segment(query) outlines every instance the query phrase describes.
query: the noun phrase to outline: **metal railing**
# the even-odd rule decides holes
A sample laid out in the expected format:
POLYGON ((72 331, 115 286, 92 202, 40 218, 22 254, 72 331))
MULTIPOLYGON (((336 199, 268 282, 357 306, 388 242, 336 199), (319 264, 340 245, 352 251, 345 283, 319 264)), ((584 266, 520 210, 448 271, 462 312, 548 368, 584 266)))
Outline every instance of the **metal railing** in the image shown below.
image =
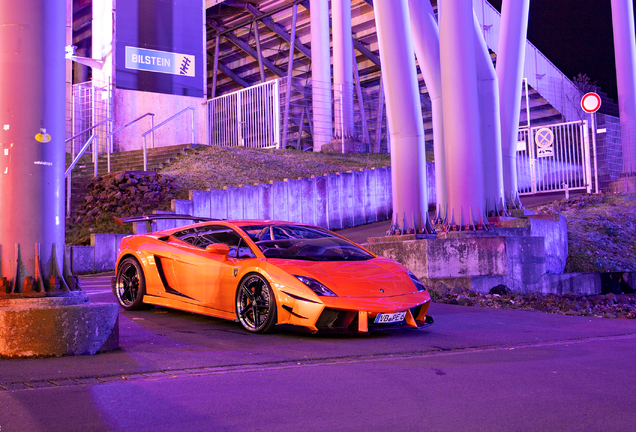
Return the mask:
MULTIPOLYGON (((144 167, 144 171, 148 170, 147 169, 147 145, 146 136, 176 118, 184 113, 188 110, 192 110, 191 129, 191 143, 194 144, 195 142, 195 128, 194 124, 195 108, 193 107, 187 107, 172 116, 156 126, 153 127, 147 131, 142 134, 144 141, 143 153, 144 167)), ((153 135, 153 147, 154 145, 154 133, 153 135)))
POLYGON ((519 129, 517 155, 518 190, 521 195, 580 189, 590 193, 592 189, 593 180, 591 151, 588 133, 588 126, 586 121, 577 121, 536 127, 519 129))
MULTIPOLYGON (((65 140, 65 144, 72 141, 86 133, 97 128, 103 124, 109 122, 113 122, 113 119, 106 119, 98 123, 65 140)), ((71 144, 71 156, 73 160, 70 167, 74 167, 78 160, 83 154, 86 150, 86 143, 80 151, 76 158, 74 146, 71 144)), ((98 158, 98 146, 94 144, 92 154, 92 160, 94 164, 94 175, 97 176, 98 158)), ((90 138, 87 142, 92 140, 90 138)))
MULTIPOLYGON (((98 135, 93 134, 82 147, 65 172, 65 177, 67 180, 67 193, 66 197, 67 203, 67 217, 70 217, 71 197, 71 184, 72 178, 71 174, 73 169, 79 160, 81 158, 93 141, 95 141, 93 148, 96 148, 98 143, 98 135)), ((94 171, 96 177, 97 175, 97 168, 98 164, 96 158, 94 165, 94 171)), ((74 137, 68 139, 70 140, 74 138, 74 137)))
MULTIPOLYGON (((133 120, 122 126, 110 133, 106 136, 108 152, 107 155, 107 164, 108 168, 107 170, 109 174, 111 170, 111 164, 110 155, 113 150, 113 141, 112 136, 116 133, 128 127, 147 116, 151 116, 151 128, 154 128, 154 113, 149 112, 133 120)), ((154 149, 154 132, 152 132, 152 146, 154 149)))

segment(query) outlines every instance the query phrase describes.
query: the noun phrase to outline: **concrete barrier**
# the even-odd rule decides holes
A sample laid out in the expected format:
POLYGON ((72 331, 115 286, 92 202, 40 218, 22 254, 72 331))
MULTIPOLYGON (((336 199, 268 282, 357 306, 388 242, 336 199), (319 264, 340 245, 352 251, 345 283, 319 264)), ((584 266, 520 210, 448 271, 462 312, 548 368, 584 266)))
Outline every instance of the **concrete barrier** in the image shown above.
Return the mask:
POLYGON ((89 298, 84 292, 78 292, 74 295, 54 297, 0 299, 0 358, 9 358, 95 354, 101 352, 119 349, 119 328, 118 324, 119 308, 117 304, 90 304, 89 298))

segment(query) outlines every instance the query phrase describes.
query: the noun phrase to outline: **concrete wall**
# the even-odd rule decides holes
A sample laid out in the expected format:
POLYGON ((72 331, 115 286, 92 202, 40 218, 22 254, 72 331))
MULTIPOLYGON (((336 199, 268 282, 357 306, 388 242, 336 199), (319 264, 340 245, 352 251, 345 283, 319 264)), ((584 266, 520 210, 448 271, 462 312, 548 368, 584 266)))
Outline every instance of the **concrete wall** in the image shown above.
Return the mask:
MULTIPOLYGON (((154 125, 156 126, 187 107, 195 108, 194 126, 195 130, 195 143, 202 144, 208 144, 207 132, 206 99, 120 89, 114 89, 114 97, 117 102, 114 109, 115 124, 112 126, 114 130, 135 119, 149 112, 154 113, 154 125)), ((192 113, 188 111, 155 131, 154 136, 155 147, 179 144, 193 143, 191 138, 192 122, 192 113)), ((143 148, 143 139, 141 135, 151 128, 151 117, 148 116, 114 135, 114 151, 138 150, 143 148)), ((152 148, 152 134, 148 134, 147 143, 148 148, 152 148)))

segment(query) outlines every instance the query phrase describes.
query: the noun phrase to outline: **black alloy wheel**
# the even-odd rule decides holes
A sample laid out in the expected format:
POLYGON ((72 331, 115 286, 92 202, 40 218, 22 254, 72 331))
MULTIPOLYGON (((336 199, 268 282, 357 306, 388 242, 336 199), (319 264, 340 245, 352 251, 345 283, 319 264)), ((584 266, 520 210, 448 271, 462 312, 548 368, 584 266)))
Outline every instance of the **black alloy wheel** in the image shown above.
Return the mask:
POLYGON ((141 266, 135 258, 131 257, 126 257, 119 265, 117 270, 115 286, 115 294, 120 305, 127 310, 138 310, 147 309, 153 306, 143 304, 142 300, 145 293, 145 279, 141 266))
POLYGON ((265 278, 258 274, 248 274, 239 285, 236 296, 236 308, 237 318, 245 330, 254 333, 268 333, 272 331, 277 321, 276 304, 275 297, 269 284, 265 278))

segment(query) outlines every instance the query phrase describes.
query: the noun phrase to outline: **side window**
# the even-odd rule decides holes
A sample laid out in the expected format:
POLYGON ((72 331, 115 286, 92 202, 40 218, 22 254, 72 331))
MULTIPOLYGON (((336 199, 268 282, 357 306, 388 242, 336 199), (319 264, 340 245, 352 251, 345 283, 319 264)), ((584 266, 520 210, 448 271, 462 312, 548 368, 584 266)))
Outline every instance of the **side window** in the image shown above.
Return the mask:
POLYGON ((204 249, 209 245, 217 243, 222 243, 228 245, 230 249, 229 257, 236 258, 251 258, 255 257, 254 253, 240 236, 235 231, 228 227, 220 225, 208 225, 206 226, 193 228, 176 233, 175 236, 197 247, 204 249))

